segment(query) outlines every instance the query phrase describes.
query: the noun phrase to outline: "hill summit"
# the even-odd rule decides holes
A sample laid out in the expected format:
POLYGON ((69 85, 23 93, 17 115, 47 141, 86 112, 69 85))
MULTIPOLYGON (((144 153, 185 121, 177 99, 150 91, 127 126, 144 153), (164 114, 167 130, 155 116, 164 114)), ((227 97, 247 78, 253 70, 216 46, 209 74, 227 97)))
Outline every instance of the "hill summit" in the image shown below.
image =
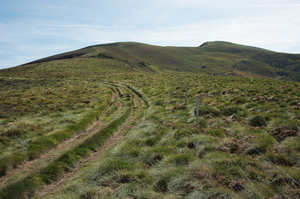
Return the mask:
POLYGON ((206 42, 197 47, 165 47, 132 42, 121 42, 97 45, 86 47, 81 49, 60 54, 48 57, 31 62, 24 65, 60 60, 76 58, 95 59, 109 59, 124 63, 135 71, 163 72, 172 71, 192 72, 203 73, 213 75, 233 76, 242 77, 257 77, 288 80, 296 81, 300 81, 300 54, 292 54, 280 53, 254 47, 242 45, 221 41, 216 41, 212 42, 206 42))

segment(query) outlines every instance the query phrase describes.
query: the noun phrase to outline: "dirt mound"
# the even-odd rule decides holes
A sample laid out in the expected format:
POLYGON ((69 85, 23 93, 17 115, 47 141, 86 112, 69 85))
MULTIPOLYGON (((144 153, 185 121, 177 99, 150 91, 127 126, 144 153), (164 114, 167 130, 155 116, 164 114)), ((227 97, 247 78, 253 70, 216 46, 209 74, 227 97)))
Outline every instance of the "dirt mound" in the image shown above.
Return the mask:
POLYGON ((278 142, 284 141, 283 140, 288 137, 297 136, 298 134, 298 132, 294 130, 292 130, 286 129, 282 127, 278 127, 278 128, 272 130, 270 133, 278 142))

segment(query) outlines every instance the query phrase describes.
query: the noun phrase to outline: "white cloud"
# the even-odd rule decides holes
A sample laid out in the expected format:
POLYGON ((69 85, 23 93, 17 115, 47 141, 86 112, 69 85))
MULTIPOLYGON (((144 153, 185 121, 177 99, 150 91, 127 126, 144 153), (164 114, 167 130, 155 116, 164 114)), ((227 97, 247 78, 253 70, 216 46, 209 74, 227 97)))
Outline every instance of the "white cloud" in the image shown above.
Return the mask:
POLYGON ((6 67, 8 63, 16 65, 43 57, 100 43, 127 41, 134 41, 158 45, 177 46, 197 46, 208 40, 223 40, 248 45, 252 45, 272 50, 288 52, 300 52, 300 4, 295 0, 264 0, 251 0, 247 1, 233 0, 226 1, 216 0, 207 1, 201 0, 156 0, 150 1, 130 0, 126 1, 116 0, 105 0, 101 1, 89 0, 83 2, 78 0, 74 1, 67 0, 62 2, 57 0, 47 4, 34 0, 29 0, 27 4, 11 13, 20 12, 21 17, 0 15, 0 67, 6 67))

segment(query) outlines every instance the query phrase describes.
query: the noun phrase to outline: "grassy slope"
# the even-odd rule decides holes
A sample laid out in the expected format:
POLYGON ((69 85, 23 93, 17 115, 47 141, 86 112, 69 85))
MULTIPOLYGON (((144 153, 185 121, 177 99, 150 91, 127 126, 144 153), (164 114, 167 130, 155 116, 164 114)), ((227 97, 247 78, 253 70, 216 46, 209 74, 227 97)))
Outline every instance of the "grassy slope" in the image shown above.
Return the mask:
MULTIPOLYGON (((248 63, 261 63, 255 56, 260 56, 277 64, 281 61, 292 62, 297 59, 296 55, 275 54, 264 50, 220 42, 206 44, 199 48, 156 47, 142 44, 126 43, 96 46, 94 51, 76 58, 35 63, 0 71, 1 84, 6 86, 0 89, 3 99, 3 108, 13 109, 18 106, 18 99, 22 98, 31 106, 30 100, 43 100, 45 96, 54 94, 54 105, 62 105, 60 96, 71 99, 74 88, 80 91, 96 89, 99 82, 117 82, 129 84, 145 94, 143 99, 149 99, 150 106, 140 124, 136 125, 135 130, 128 133, 124 141, 108 152, 98 163, 89 167, 82 176, 65 187, 58 197, 81 197, 85 198, 103 196, 110 198, 130 197, 141 198, 249 198, 260 198, 255 188, 264 196, 273 197, 282 193, 293 198, 300 197, 299 187, 294 182, 264 160, 263 156, 253 150, 252 145, 299 182, 299 137, 291 137, 279 142, 268 133, 273 129, 279 127, 299 131, 299 106, 299 83, 263 79, 228 77, 205 75, 183 74, 183 81, 189 84, 188 102, 184 103, 184 89, 181 89, 177 77, 164 74, 140 73, 145 68, 138 66, 134 67, 119 61, 125 59, 134 64, 149 60, 147 67, 160 67, 163 72, 168 66, 175 70, 183 63, 188 63, 192 72, 194 62, 206 67, 198 70, 208 70, 213 74, 215 70, 226 75, 227 68, 231 66, 237 75, 246 76, 257 76, 245 71, 248 63), (201 118, 200 123, 204 131, 195 128, 195 96, 200 96, 201 106, 200 110, 201 118), (114 55, 115 59, 88 58, 100 53, 114 55), (150 62, 154 58, 162 63, 163 67, 158 63, 150 62), (235 162, 235 160, 246 174, 250 181, 245 176, 235 162), (250 144, 238 141, 240 136, 250 144), (56 89, 60 87, 67 88, 70 92, 56 89), (36 94, 34 92, 35 87, 42 87, 36 94), (230 56, 222 56, 230 50, 230 56), (173 56, 178 58, 178 62, 173 60, 173 56), (11 96, 13 100, 9 100, 5 96, 11 96), (216 118, 205 109, 215 114, 216 118), (262 126, 257 127, 257 120, 262 126), (219 68, 216 63, 224 65, 219 68), (234 62, 236 67, 232 67, 234 62)), ((8 116, 0 115, 1 129, 10 128, 8 123, 20 120, 20 112, 14 111, 8 116)), ((6 145, 14 142, 1 139, 2 153, 6 145)), ((82 94, 82 100, 90 99, 91 95, 87 92, 82 94)), ((27 114, 38 122, 40 115, 27 114)), ((46 101, 40 104, 40 110, 48 110, 41 105, 48 105, 46 101)), ((20 109, 26 111, 26 105, 21 104, 20 109)), ((22 140, 22 136, 17 135, 16 139, 22 140)), ((61 110, 56 110, 69 111, 68 106, 61 110)), ((36 132, 34 127, 30 136, 36 132)))
POLYGON ((240 45, 227 42, 207 42, 198 47, 163 47, 131 42, 106 44, 93 46, 53 56, 35 61, 37 62, 61 59, 71 58, 75 55, 80 57, 89 58, 97 56, 101 53, 109 56, 113 56, 115 60, 120 60, 140 71, 164 71, 169 70, 173 71, 198 72, 209 74, 232 76, 255 77, 263 77, 290 80, 299 81, 300 65, 300 55, 279 53, 273 52, 258 48, 240 45))
POLYGON ((71 137, 77 132, 85 130, 108 107, 111 99, 111 90, 96 82, 80 80, 65 81, 45 79, 41 80, 31 79, 6 79, 0 82, 1 87, 0 94, 0 108, 1 112, 0 117, 0 176, 5 175, 12 167, 16 167, 20 163, 29 159, 34 159, 50 149, 53 148, 66 139, 71 137))
POLYGON ((79 77, 85 78, 96 77, 112 73, 129 72, 136 72, 137 70, 130 66, 119 61, 110 59, 102 59, 92 58, 88 59, 80 58, 73 58, 71 59, 57 60, 35 63, 16 67, 7 69, 0 70, 0 77, 20 77, 25 78, 29 77, 44 78, 68 78, 79 77))
POLYGON ((277 127, 282 127, 299 131, 300 121, 293 118, 300 114, 299 107, 299 83, 293 82, 259 79, 228 77, 217 77, 206 75, 183 74, 183 81, 189 85, 188 101, 184 103, 185 90, 180 88, 180 83, 175 75, 141 73, 135 74, 112 75, 110 80, 133 85, 145 95, 149 101, 150 105, 143 120, 131 131, 127 133, 123 141, 109 151, 95 163, 91 164, 80 172, 72 181, 56 193, 50 198, 197 198, 262 198, 272 198, 283 194, 295 199, 300 196, 299 186, 279 170, 266 161, 265 156, 299 182, 299 137, 287 137, 282 141, 278 141, 268 133, 277 127), (195 128, 195 96, 200 96, 200 124, 202 128, 195 128), (256 153, 254 146, 261 154, 256 153))

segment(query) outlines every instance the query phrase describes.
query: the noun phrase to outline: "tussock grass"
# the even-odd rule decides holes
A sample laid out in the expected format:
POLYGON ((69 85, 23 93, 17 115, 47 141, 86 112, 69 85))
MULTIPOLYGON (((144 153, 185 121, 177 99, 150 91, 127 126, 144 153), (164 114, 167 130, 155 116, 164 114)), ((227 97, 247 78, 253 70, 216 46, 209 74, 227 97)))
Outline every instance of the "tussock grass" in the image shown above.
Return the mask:
MULTIPOLYGON (((43 135, 39 137, 35 140, 28 143, 26 152, 20 151, 22 152, 13 153, 7 157, 0 157, 0 170, 2 175, 5 175, 6 173, 11 167, 21 163, 26 160, 32 160, 38 157, 47 151, 57 146, 58 144, 71 137, 76 133, 84 130, 101 115, 101 113, 109 106, 111 95, 109 91, 104 94, 102 103, 98 105, 92 110, 87 113, 80 119, 74 124, 70 124, 65 127, 54 132, 49 135, 43 135)), ((26 132, 23 130, 19 130, 17 131, 10 131, 10 135, 18 136, 18 137, 22 136, 22 132, 26 132)))
MULTIPOLYGON (((15 195, 16 187, 17 186, 28 181, 29 184, 32 183, 33 179, 38 179, 39 183, 44 184, 42 183, 48 184, 58 180, 60 176, 61 176, 66 172, 70 170, 79 160, 89 155, 90 151, 97 151, 113 133, 117 130, 120 125, 124 123, 129 116, 131 112, 131 108, 127 106, 127 109, 123 115, 119 118, 115 120, 110 123, 104 128, 88 139, 83 142, 83 143, 68 151, 59 158, 42 169, 38 172, 31 175, 11 185, 6 186, 3 190, 1 190, 0 194, 6 196, 2 198, 10 198, 15 195)), ((37 190, 30 187, 25 189, 18 190, 19 196, 32 194, 37 190)))
MULTIPOLYGON (((122 141, 108 151, 96 162, 83 169, 73 180, 62 189, 55 193, 55 198, 123 198, 127 197, 140 198, 261 198, 260 194, 266 198, 273 198, 282 194, 296 199, 299 194, 299 187, 277 169, 265 160, 263 154, 298 181, 298 176, 300 148, 298 142, 298 137, 287 137, 282 142, 278 142, 268 133, 278 126, 299 131, 299 121, 297 117, 300 113, 296 104, 298 83, 293 82, 248 78, 229 77, 180 73, 184 82, 189 84, 188 102, 184 103, 185 93, 181 86, 176 74, 125 73, 120 74, 99 75, 94 81, 105 81, 118 87, 123 96, 121 101, 128 105, 129 96, 125 91, 129 89, 144 100, 145 105, 139 119, 135 122, 133 130, 127 132, 122 141), (195 114, 200 116, 200 127, 195 127, 195 114), (201 105, 198 113, 195 112, 197 95, 201 105)), ((50 183, 58 179, 61 174, 72 169, 78 161, 101 147, 101 140, 107 139, 108 135, 103 137, 95 137, 63 155, 51 165, 40 172, 35 177, 39 182, 50 183)), ((54 146, 60 138, 52 137, 50 132, 41 133, 41 137, 48 137, 54 146)), ((2 142, 14 142, 16 138, 5 136, 12 141, 6 141, 4 137, 2 142)), ((10 122, 4 117, 0 122, 6 125, 10 122)), ((221 60, 205 60, 209 62, 219 62, 225 65, 221 60)), ((134 107, 139 100, 135 99, 134 107)), ((55 114, 65 114, 61 111, 55 114)))

